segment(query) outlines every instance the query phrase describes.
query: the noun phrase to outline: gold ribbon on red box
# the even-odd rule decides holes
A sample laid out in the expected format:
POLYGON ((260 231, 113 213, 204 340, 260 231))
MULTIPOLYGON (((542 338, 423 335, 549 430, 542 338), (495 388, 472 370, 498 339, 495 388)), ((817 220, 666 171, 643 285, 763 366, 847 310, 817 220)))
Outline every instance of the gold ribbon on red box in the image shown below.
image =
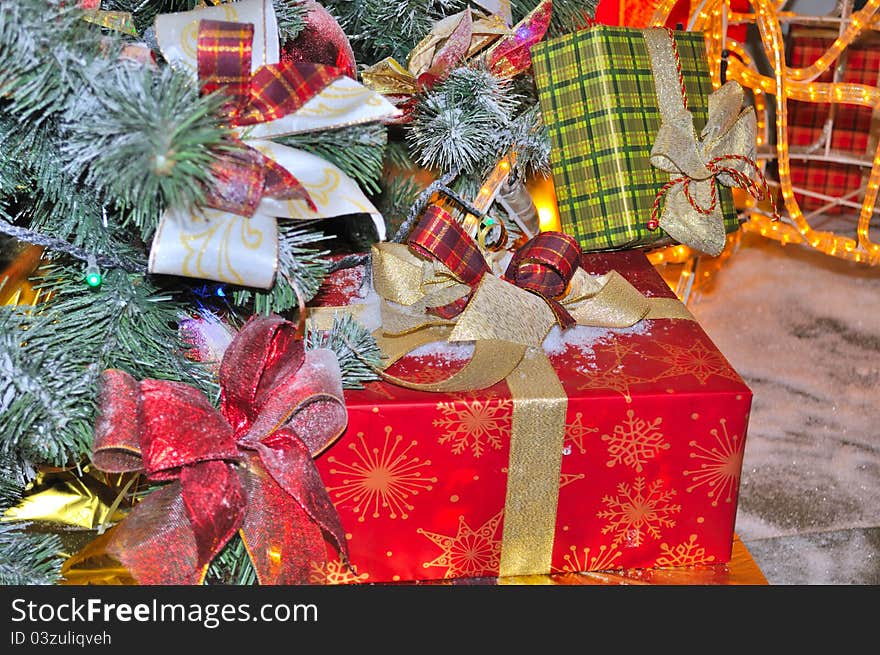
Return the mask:
POLYGON ((629 327, 646 318, 693 318, 682 303, 672 298, 646 298, 616 271, 595 278, 578 266, 579 249, 569 249, 571 236, 544 231, 516 252, 503 276, 494 275, 475 242, 442 208, 430 207, 410 235, 409 244, 377 243, 372 250, 373 284, 381 299, 382 327, 373 333, 387 358, 386 368, 416 348, 435 341, 474 342, 474 355, 459 371, 439 382, 417 383, 384 373, 383 377, 392 383, 414 389, 445 392, 483 389, 505 380, 514 403, 499 575, 508 576, 548 573, 554 540, 567 396, 541 344, 556 323, 591 326, 629 327))

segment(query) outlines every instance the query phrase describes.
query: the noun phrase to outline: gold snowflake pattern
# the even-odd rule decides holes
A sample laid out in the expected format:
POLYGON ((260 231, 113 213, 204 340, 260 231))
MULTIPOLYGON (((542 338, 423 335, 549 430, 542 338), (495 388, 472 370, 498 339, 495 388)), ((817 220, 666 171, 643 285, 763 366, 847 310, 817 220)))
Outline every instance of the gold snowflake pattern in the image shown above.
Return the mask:
POLYGON ((432 461, 410 456, 410 452, 418 445, 415 439, 401 449, 403 438, 400 434, 391 439, 393 428, 387 425, 382 449, 377 447, 369 448, 361 431, 357 435, 357 440, 348 445, 355 457, 352 462, 342 462, 334 455, 329 457, 329 462, 334 465, 330 470, 331 476, 342 476, 341 484, 336 485, 328 484, 327 489, 334 497, 336 504, 353 502, 352 512, 359 514, 358 521, 363 522, 368 517, 379 518, 386 510, 390 519, 407 519, 413 507, 409 499, 423 491, 431 491, 438 478, 426 476, 432 461))
POLYGON ((712 563, 716 558, 712 555, 707 555, 705 548, 697 544, 697 534, 692 534, 687 541, 671 548, 666 543, 662 543, 660 547, 663 554, 657 558, 656 564, 661 567, 678 567, 699 565, 712 563))
POLYGON ((614 545, 608 546, 603 544, 591 556, 591 550, 588 546, 583 548, 583 558, 578 557, 578 548, 572 544, 569 548, 570 552, 563 556, 565 563, 561 569, 554 567, 552 572, 561 573, 576 573, 590 571, 608 570, 614 568, 614 563, 622 554, 614 545))
POLYGON ((361 583, 366 582, 370 576, 367 573, 357 574, 355 570, 349 569, 341 559, 337 559, 323 563, 311 562, 309 576, 309 580, 310 584, 331 585, 361 583))
POLYGON ((692 478, 694 484, 686 488, 687 493, 704 485, 708 486, 708 495, 712 500, 712 507, 717 506, 721 497, 728 503, 733 503, 739 485, 744 453, 744 440, 738 435, 729 435, 725 419, 720 419, 721 430, 715 429, 710 430, 710 434, 714 437, 717 445, 709 449, 693 441, 688 445, 696 451, 689 454, 692 459, 699 460, 700 464, 698 470, 684 470, 684 475, 692 478))
POLYGON ((391 385, 384 382, 372 382, 367 384, 367 389, 383 397, 388 401, 393 401, 397 398, 391 391, 391 385))
POLYGON ((640 547, 647 535, 655 539, 661 538, 661 529, 675 527, 675 520, 671 517, 681 511, 681 505, 673 504, 669 501, 676 493, 675 489, 662 490, 663 480, 654 480, 646 489, 645 478, 637 477, 632 485, 626 482, 619 483, 617 487, 618 496, 614 497, 607 495, 601 499, 608 509, 597 512, 597 517, 608 520, 607 525, 601 529, 602 534, 613 533, 613 544, 618 545, 622 543, 629 547, 640 547))
POLYGON ((583 413, 577 412, 573 421, 565 426, 565 430, 564 451, 566 454, 570 453, 572 444, 577 448, 580 454, 585 454, 584 437, 589 434, 598 432, 598 428, 583 425, 582 419, 583 413))
POLYGON ((670 444, 664 440, 664 435, 659 429, 663 417, 658 417, 650 421, 636 417, 634 410, 627 410, 627 417, 621 424, 613 426, 613 434, 602 434, 601 440, 609 443, 608 452, 610 458, 606 463, 609 468, 621 463, 633 467, 636 472, 642 472, 644 463, 658 455, 660 451, 670 449, 670 444))
POLYGON ((444 432, 438 439, 439 444, 451 444, 452 452, 458 456, 468 449, 477 459, 489 448, 500 450, 504 439, 509 437, 512 423, 512 401, 508 399, 500 399, 489 397, 464 399, 447 402, 438 402, 437 407, 443 416, 433 420, 433 425, 444 432))
POLYGON ((497 573, 500 563, 500 541, 497 537, 497 532, 503 514, 502 510, 476 530, 470 529, 463 516, 459 516, 458 533, 454 536, 444 535, 427 531, 420 528, 416 531, 428 538, 442 550, 441 554, 433 560, 423 563, 423 568, 436 567, 446 567, 444 578, 470 577, 497 573))
POLYGON ((710 377, 715 376, 737 381, 740 379, 738 375, 719 351, 702 340, 698 340, 694 343, 686 346, 658 341, 658 345, 664 350, 665 354, 648 356, 666 364, 667 368, 658 379, 688 375, 693 375, 698 381, 700 385, 705 385, 710 377))

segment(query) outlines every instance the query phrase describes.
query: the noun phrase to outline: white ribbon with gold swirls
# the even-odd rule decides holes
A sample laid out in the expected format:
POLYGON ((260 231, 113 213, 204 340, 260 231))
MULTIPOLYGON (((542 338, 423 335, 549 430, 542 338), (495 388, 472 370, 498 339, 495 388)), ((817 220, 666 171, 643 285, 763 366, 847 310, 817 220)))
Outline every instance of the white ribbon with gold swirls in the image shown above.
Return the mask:
MULTIPOLYGON (((386 237, 383 217, 353 179, 331 163, 312 154, 271 141, 275 137, 377 121, 396 116, 401 112, 382 96, 344 75, 329 85, 295 112, 273 121, 239 129, 239 135, 245 143, 273 159, 293 174, 309 193, 316 206, 315 212, 302 200, 281 200, 264 196, 251 218, 206 208, 169 208, 163 215, 152 242, 149 264, 150 272, 206 279, 259 288, 270 288, 275 281, 278 243, 276 218, 312 220, 352 214, 369 214, 372 218, 380 240, 386 237)), ((281 61, 277 24, 271 0, 244 0, 180 13, 159 15, 156 19, 156 34, 162 54, 171 64, 196 73, 198 23, 203 19, 250 23, 254 25, 252 70, 281 61)))

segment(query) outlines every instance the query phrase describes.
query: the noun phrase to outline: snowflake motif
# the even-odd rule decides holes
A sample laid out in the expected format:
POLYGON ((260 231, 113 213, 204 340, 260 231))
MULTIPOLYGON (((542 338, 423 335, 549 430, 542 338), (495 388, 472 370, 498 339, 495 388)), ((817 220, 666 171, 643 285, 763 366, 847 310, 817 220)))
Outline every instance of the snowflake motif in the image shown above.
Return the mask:
POLYGON ((396 400, 396 395, 391 392, 391 385, 378 381, 373 382, 367 382, 366 387, 372 392, 381 396, 390 402, 396 400))
POLYGON ((582 419, 583 413, 577 412, 574 420, 565 427, 565 438, 564 453, 568 455, 571 451, 571 446, 569 442, 577 448, 580 454, 585 454, 584 437, 589 434, 598 432, 598 428, 583 426, 582 419))
POLYGON ((458 532, 454 537, 426 531, 420 528, 417 532, 425 536, 442 549, 442 553, 432 561, 423 563, 423 568, 436 567, 446 567, 445 578, 472 577, 496 575, 499 569, 501 545, 497 533, 503 512, 499 512, 476 530, 470 529, 463 516, 459 516, 458 532))
POLYGON ((688 541, 673 547, 668 546, 666 543, 662 543, 660 547, 663 554, 657 558, 656 564, 661 567, 674 567, 691 566, 712 563, 716 558, 711 555, 706 555, 705 547, 699 546, 696 542, 698 535, 694 534, 689 537, 688 541))
POLYGON ((577 547, 572 544, 569 548, 570 552, 563 556, 563 560, 566 562, 561 569, 554 568, 554 572, 561 573, 577 573, 591 571, 596 571, 609 570, 614 568, 614 561, 622 556, 622 552, 616 549, 616 545, 607 546, 603 544, 598 548, 598 552, 591 556, 591 550, 588 546, 583 548, 583 559, 579 558, 577 547))
POLYGON ((341 559, 324 563, 311 562, 309 576, 309 582, 312 584, 329 585, 352 584, 365 582, 369 577, 368 573, 357 574, 355 570, 349 569, 341 559))
POLYGON ((475 458, 479 458, 489 447, 495 450, 501 449, 504 439, 509 437, 512 424, 512 401, 508 399, 498 399, 489 397, 438 403, 437 408, 444 416, 433 420, 433 425, 445 432, 437 439, 440 444, 451 444, 453 453, 459 455, 469 449, 475 458))
POLYGON ((355 503, 351 510, 359 515, 358 521, 363 523, 368 515, 373 518, 379 518, 383 510, 387 510, 390 519, 407 519, 414 506, 409 501, 409 497, 418 495, 422 491, 431 491, 438 478, 424 476, 431 464, 430 460, 420 461, 418 457, 410 457, 408 453, 418 444, 414 439, 404 448, 398 449, 404 437, 398 435, 391 440, 392 427, 388 425, 385 429, 385 440, 382 448, 368 448, 362 432, 357 434, 358 441, 348 444, 357 459, 348 463, 340 462, 335 455, 329 457, 329 463, 336 465, 329 470, 332 476, 344 476, 340 485, 328 485, 327 489, 335 498, 335 502, 340 505, 349 501, 355 503))
POLYGON ((720 419, 721 434, 718 429, 709 430, 718 445, 709 449, 693 441, 689 442, 689 446, 696 449, 696 452, 690 452, 690 458, 700 460, 700 469, 683 471, 685 476, 692 477, 694 484, 686 488, 687 493, 705 484, 709 488, 708 497, 712 499, 712 507, 717 506, 720 497, 725 496, 725 503, 732 503, 736 496, 740 478, 744 453, 744 440, 738 435, 729 436, 725 419, 720 419))
POLYGON ((697 379, 700 385, 705 385, 710 377, 715 376, 733 380, 740 380, 738 375, 719 351, 708 345, 701 339, 688 346, 682 346, 672 343, 656 342, 665 350, 665 355, 651 355, 651 357, 666 364, 667 368, 663 373, 662 378, 692 375, 697 379))
POLYGON ((627 410, 627 417, 622 424, 614 426, 612 435, 605 434, 601 436, 602 441, 609 442, 608 453, 611 458, 606 463, 609 468, 621 463, 631 466, 638 472, 642 472, 643 464, 648 460, 657 456, 661 450, 666 450, 670 449, 670 444, 664 441, 664 435, 660 432, 659 427, 662 422, 662 417, 658 417, 652 421, 636 418, 633 410, 627 410))
POLYGON ((597 512, 597 517, 608 520, 608 524, 601 529, 602 534, 614 533, 613 545, 624 543, 627 547, 641 547, 646 535, 658 540, 661 535, 661 528, 675 526, 675 521, 671 516, 681 511, 681 506, 668 502, 676 493, 675 489, 661 490, 663 484, 662 480, 655 480, 646 489, 645 478, 637 477, 633 485, 626 482, 619 483, 617 487, 618 497, 605 495, 602 500, 608 509, 597 512))

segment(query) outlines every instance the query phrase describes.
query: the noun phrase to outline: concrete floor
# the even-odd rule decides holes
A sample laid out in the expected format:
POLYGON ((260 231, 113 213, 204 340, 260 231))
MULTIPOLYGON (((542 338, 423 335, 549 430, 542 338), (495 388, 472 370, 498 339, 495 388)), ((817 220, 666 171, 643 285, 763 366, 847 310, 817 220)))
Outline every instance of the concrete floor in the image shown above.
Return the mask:
POLYGON ((736 530, 771 585, 880 585, 880 323, 880 268, 834 258, 803 246, 787 246, 759 237, 746 237, 707 287, 687 303, 710 337, 752 389, 754 397, 744 457, 736 530))

